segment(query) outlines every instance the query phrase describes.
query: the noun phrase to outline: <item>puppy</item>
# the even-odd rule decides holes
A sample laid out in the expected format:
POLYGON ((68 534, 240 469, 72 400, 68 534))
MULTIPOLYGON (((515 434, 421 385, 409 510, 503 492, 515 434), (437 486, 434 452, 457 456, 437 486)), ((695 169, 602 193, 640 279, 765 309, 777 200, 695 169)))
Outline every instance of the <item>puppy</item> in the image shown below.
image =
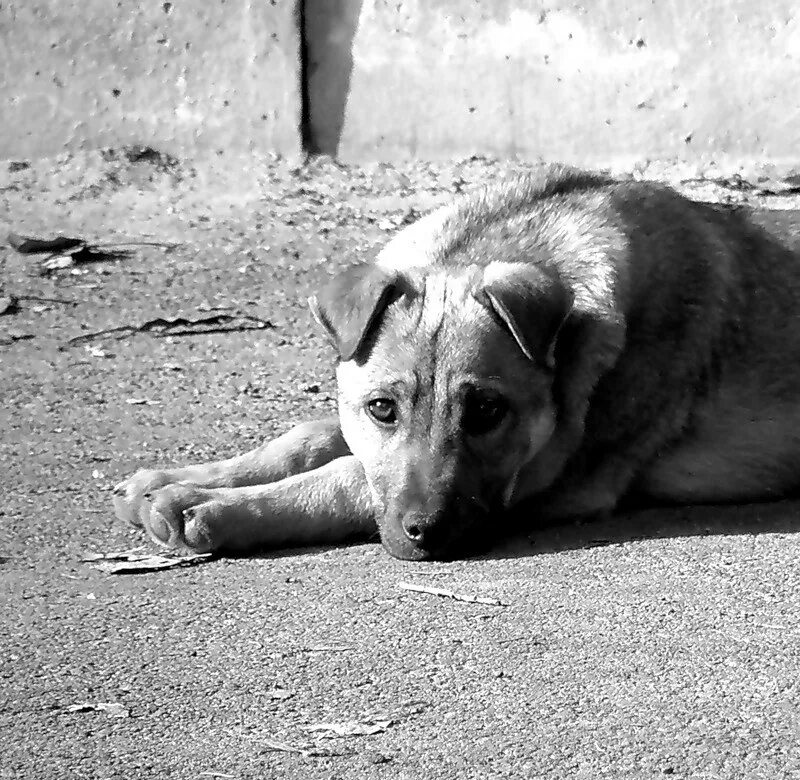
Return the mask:
POLYGON ((115 510, 121 518, 143 527, 160 544, 199 551, 338 542, 377 531, 390 554, 407 559, 451 558, 479 548, 513 522, 530 524, 607 513, 626 495, 679 503, 752 501, 788 496, 800 485, 800 264, 792 253, 742 215, 686 199, 658 184, 627 182, 557 166, 538 174, 491 186, 432 213, 399 233, 371 263, 348 267, 312 300, 312 310, 338 352, 339 419, 303 425, 253 451, 226 461, 177 469, 142 470, 115 488, 115 510))

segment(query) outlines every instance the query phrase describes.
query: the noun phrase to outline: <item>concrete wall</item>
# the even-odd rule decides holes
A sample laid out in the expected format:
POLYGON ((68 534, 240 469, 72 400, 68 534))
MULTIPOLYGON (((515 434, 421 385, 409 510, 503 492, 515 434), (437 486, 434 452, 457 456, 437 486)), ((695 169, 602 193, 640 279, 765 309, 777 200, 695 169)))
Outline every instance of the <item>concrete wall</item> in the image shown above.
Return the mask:
POLYGON ((66 149, 135 143, 180 153, 223 148, 297 153, 304 140, 309 151, 335 153, 348 160, 452 157, 473 154, 508 155, 627 166, 649 159, 797 163, 800 141, 800 5, 793 0, 595 0, 584 4, 539 0, 115 0, 0 0, 0 158, 51 154, 66 149))
POLYGON ((294 0, 10 0, 0 1, 0 158, 48 155, 67 149, 141 143, 176 153, 220 148, 273 150, 294 155, 300 148, 299 38, 294 0))
MULTIPOLYGON (((330 8, 339 15, 327 28, 338 31, 326 41, 310 37, 309 50, 330 69, 328 79, 317 72, 316 92, 328 95, 329 116, 322 116, 326 106, 312 96, 312 118, 319 127, 341 126, 339 137, 323 136, 328 152, 336 148, 344 159, 430 157, 479 153, 627 165, 649 159, 797 162, 800 155, 800 4, 795 0, 598 0, 582 3, 509 0, 338 0, 330 8), (336 116, 338 103, 330 97, 346 80, 350 90, 343 119, 336 116)), ((326 5, 328 0, 309 0, 311 7, 326 5)))

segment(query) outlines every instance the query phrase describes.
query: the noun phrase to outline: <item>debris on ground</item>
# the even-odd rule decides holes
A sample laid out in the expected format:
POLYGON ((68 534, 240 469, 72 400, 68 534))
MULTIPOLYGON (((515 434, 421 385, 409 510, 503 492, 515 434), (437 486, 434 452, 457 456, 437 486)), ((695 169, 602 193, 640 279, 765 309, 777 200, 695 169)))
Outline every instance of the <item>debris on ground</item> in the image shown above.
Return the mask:
POLYGON ((132 257, 135 247, 149 246, 171 251, 179 244, 166 242, 137 241, 102 244, 92 243, 80 237, 59 236, 49 239, 19 235, 13 232, 8 235, 8 244, 19 253, 27 255, 47 255, 40 262, 40 274, 46 275, 55 271, 70 268, 76 265, 106 261, 116 261, 132 257))
POLYGON ((299 754, 306 758, 327 757, 337 757, 353 755, 353 752, 337 752, 311 745, 305 746, 301 746, 275 740, 264 740, 261 744, 262 752, 282 752, 299 754))
POLYGON ((101 702, 97 703, 91 703, 85 702, 68 706, 65 710, 70 713, 102 712, 109 717, 116 718, 126 718, 130 717, 130 710, 122 704, 101 702))
POLYGON ((276 688, 269 692, 270 699, 278 701, 279 700, 285 700, 290 698, 294 696, 294 692, 290 691, 280 688, 276 688))
POLYGON ((130 249, 102 249, 95 247, 84 246, 73 250, 51 254, 42 261, 40 267, 40 274, 46 275, 55 271, 69 268, 81 264, 116 261, 129 258, 134 254, 130 249))
POLYGON ((29 340, 34 338, 34 334, 17 330, 9 330, 3 333, 0 333, 0 346, 7 346, 15 342, 25 340, 29 340))
POLYGON ((141 554, 146 549, 143 545, 129 549, 116 552, 104 553, 92 553, 94 552, 85 553, 83 558, 81 558, 81 562, 92 562, 100 560, 112 561, 113 560, 130 560, 137 555, 141 554))
MULTIPOLYGON (((15 297, 21 301, 34 301, 47 304, 48 303, 57 304, 75 307, 80 304, 76 301, 68 299, 28 295, 16 295, 15 297)), ((32 310, 37 310, 35 306, 32 310)))
POLYGON ((303 648, 303 652, 344 652, 351 651, 355 649, 353 646, 329 645, 319 645, 317 646, 312 646, 303 648))
POLYGON ((495 606, 505 607, 510 605, 497 599, 466 594, 461 594, 451 591, 445 589, 402 582, 399 582, 398 587, 404 590, 438 596, 464 602, 495 606))
POLYGON ((22 311, 21 301, 36 301, 41 303, 30 307, 31 311, 38 313, 49 310, 51 307, 45 304, 59 304, 71 306, 77 306, 76 302, 69 300, 36 296, 12 294, 0 295, 0 316, 17 314, 22 311))
POLYGON ((9 232, 7 241, 10 246, 21 254, 49 254, 67 252, 87 246, 87 242, 82 238, 58 236, 52 239, 45 239, 23 236, 9 232))
POLYGON ((193 554, 178 556, 151 554, 138 552, 139 548, 132 550, 108 553, 90 553, 81 558, 81 562, 87 563, 107 574, 125 574, 142 573, 193 565, 213 558, 213 553, 193 554))
POLYGON ((297 753, 306 756, 310 756, 311 752, 307 749, 292 745, 288 743, 272 740, 265 740, 263 743, 264 750, 274 752, 278 752, 297 753))
POLYGON ((106 148, 101 153, 102 157, 108 162, 121 160, 131 164, 147 163, 162 171, 167 171, 178 166, 179 162, 174 156, 149 146, 137 145, 127 145, 118 149, 112 148, 106 148))
POLYGON ((178 337, 214 333, 224 333, 275 328, 273 323, 253 315, 241 314, 216 314, 198 318, 179 317, 166 318, 160 317, 149 320, 139 325, 123 325, 77 336, 68 340, 67 346, 81 345, 97 339, 108 337, 120 340, 137 333, 144 333, 159 337, 178 337))
POLYGON ((114 357, 114 354, 95 346, 86 345, 84 348, 91 357, 100 358, 106 359, 114 357))
POLYGON ((20 310, 18 297, 11 295, 6 296, 0 296, 0 315, 8 315, 16 313, 20 310))
POLYGON ((369 719, 362 721, 329 722, 323 723, 319 723, 300 727, 302 731, 315 732, 320 732, 324 736, 367 736, 385 732, 393 723, 392 719, 369 719))

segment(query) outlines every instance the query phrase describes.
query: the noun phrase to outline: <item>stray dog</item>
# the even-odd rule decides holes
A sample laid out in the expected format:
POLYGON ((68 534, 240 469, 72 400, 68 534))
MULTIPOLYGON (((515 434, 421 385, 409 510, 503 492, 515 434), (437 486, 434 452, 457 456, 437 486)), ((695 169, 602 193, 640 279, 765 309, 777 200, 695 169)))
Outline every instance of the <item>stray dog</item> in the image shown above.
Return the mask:
POLYGON ((144 527, 159 544, 198 551, 332 543, 377 531, 391 555, 412 560, 452 558, 480 547, 514 520, 528 525, 609 512, 628 495, 675 503, 755 501, 788 496, 800 483, 800 261, 744 215, 685 199, 664 185, 624 182, 563 167, 551 167, 542 174, 495 185, 434 212, 399 233, 371 263, 349 267, 312 301, 312 310, 338 350, 339 419, 302 425, 251 452, 220 462, 177 469, 140 471, 114 489, 117 516, 144 527))

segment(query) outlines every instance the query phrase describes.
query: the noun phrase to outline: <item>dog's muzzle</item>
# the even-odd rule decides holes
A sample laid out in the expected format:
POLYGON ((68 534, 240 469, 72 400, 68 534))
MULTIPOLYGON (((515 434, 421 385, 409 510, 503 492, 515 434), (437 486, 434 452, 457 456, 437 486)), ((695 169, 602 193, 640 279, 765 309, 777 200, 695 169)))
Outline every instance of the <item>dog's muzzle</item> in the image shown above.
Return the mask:
POLYGON ((379 524, 382 542, 387 551, 395 557, 406 560, 449 560, 462 556, 479 545, 483 535, 481 529, 487 522, 489 513, 483 505, 471 500, 459 497, 434 511, 396 506, 391 507, 379 524))

